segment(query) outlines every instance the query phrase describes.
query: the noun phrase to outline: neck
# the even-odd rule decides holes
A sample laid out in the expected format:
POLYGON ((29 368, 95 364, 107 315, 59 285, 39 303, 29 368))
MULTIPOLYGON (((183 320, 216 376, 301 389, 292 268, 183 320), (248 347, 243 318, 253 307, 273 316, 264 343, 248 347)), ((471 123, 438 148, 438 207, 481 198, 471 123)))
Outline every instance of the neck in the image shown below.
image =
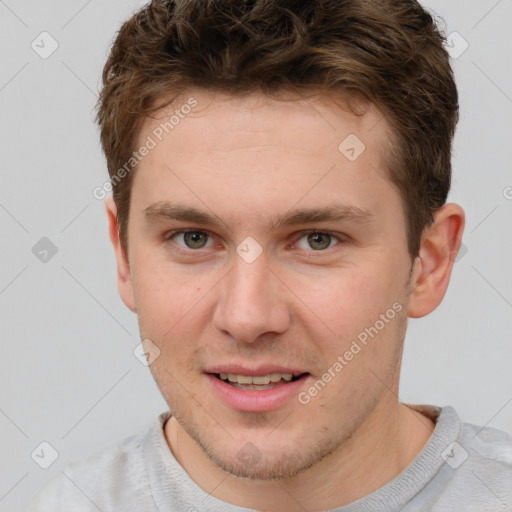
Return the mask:
POLYGON ((408 466, 428 441, 435 427, 431 419, 398 402, 394 393, 389 392, 350 438, 340 447, 309 469, 289 479, 270 481, 241 479, 227 474, 215 465, 172 417, 165 425, 165 435, 170 448, 176 459, 194 481, 204 490, 219 499, 242 507, 281 512, 302 512, 306 510, 326 510, 346 505, 369 494, 390 481, 408 466))

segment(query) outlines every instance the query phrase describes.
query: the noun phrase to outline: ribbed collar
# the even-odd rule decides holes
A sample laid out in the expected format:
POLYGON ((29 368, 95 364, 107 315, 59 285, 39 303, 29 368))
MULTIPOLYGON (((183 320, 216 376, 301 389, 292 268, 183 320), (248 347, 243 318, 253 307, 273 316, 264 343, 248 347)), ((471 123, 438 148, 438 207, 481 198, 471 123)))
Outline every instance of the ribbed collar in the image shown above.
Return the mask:
MULTIPOLYGON (((429 417, 437 424, 429 440, 412 462, 403 471, 387 484, 368 495, 350 504, 333 510, 332 512, 388 512, 401 509, 431 481, 445 463, 441 455, 449 444, 458 438, 461 428, 461 421, 452 406, 441 407, 405 404, 429 417)), ((235 506, 211 496, 195 483, 176 460, 168 446, 164 435, 163 426, 172 413, 168 411, 161 414, 145 436, 143 446, 145 463, 154 500, 160 512, 175 512, 179 510, 195 512, 254 512, 254 510, 235 506)))

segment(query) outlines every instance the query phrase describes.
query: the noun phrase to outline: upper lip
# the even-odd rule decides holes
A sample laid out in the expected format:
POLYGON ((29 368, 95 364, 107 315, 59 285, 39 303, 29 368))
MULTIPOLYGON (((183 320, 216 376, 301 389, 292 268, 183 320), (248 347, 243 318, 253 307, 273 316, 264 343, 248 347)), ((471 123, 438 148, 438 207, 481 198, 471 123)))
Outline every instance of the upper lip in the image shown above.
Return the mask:
POLYGON ((250 376, 263 376, 275 373, 285 374, 300 375, 308 372, 304 370, 293 367, 288 367, 272 364, 264 364, 251 368, 237 364, 224 364, 213 366, 205 370, 206 373, 217 374, 223 373, 250 376))

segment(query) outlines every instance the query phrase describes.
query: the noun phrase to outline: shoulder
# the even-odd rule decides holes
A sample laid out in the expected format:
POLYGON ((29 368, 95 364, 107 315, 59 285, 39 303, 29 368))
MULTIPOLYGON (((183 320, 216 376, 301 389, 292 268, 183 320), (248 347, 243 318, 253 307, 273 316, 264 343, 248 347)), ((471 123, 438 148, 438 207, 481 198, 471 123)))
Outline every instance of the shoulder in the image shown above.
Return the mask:
POLYGON ((485 458, 490 458, 504 464, 512 467, 512 434, 498 429, 486 426, 479 426, 469 423, 462 423, 461 433, 460 437, 462 441, 466 441, 474 452, 485 458))
POLYGON ((411 467, 409 475, 422 486, 419 492, 413 489, 414 497, 404 506, 403 511, 429 510, 433 512, 442 512, 453 511, 476 512, 502 510, 504 503, 512 504, 512 434, 486 426, 480 426, 462 421, 452 406, 437 407, 421 405, 412 407, 427 415, 437 424, 429 441, 411 467))
POLYGON ((161 422, 164 415, 160 415, 159 419, 143 430, 108 446, 83 459, 73 461, 65 466, 63 470, 53 477, 31 503, 26 512, 62 512, 70 510, 80 512, 116 510, 124 506, 123 510, 137 510, 137 504, 141 505, 140 510, 153 510, 143 507, 142 501, 147 496, 151 496, 144 454, 144 442, 161 422))
POLYGON ((482 479, 486 482, 495 483, 500 487, 506 487, 512 496, 512 434, 507 432, 486 426, 479 426, 469 423, 462 423, 459 439, 460 443, 467 453, 468 468, 470 468, 477 477, 481 475, 482 479))
POLYGON ((486 426, 480 426, 469 423, 461 422, 461 426, 459 436, 444 452, 445 465, 443 473, 454 496, 468 504, 466 509, 472 512, 478 510, 500 510, 504 503, 512 504, 512 437, 510 433, 486 426))

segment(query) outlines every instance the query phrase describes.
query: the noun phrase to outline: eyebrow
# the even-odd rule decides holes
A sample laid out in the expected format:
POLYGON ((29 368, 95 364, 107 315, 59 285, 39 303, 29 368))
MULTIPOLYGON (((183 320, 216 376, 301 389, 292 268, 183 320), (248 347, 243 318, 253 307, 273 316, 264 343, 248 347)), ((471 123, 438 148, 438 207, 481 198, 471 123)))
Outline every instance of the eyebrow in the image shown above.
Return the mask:
MULTIPOLYGON (((322 208, 296 209, 274 217, 270 223, 270 230, 302 224, 310 224, 331 221, 344 221, 362 224, 371 224, 377 219, 369 210, 352 205, 332 205, 322 208)), ((175 220, 194 223, 212 227, 223 226, 228 229, 227 224, 216 214, 200 210, 196 208, 166 201, 162 201, 151 205, 142 210, 145 217, 149 219, 175 220)))

